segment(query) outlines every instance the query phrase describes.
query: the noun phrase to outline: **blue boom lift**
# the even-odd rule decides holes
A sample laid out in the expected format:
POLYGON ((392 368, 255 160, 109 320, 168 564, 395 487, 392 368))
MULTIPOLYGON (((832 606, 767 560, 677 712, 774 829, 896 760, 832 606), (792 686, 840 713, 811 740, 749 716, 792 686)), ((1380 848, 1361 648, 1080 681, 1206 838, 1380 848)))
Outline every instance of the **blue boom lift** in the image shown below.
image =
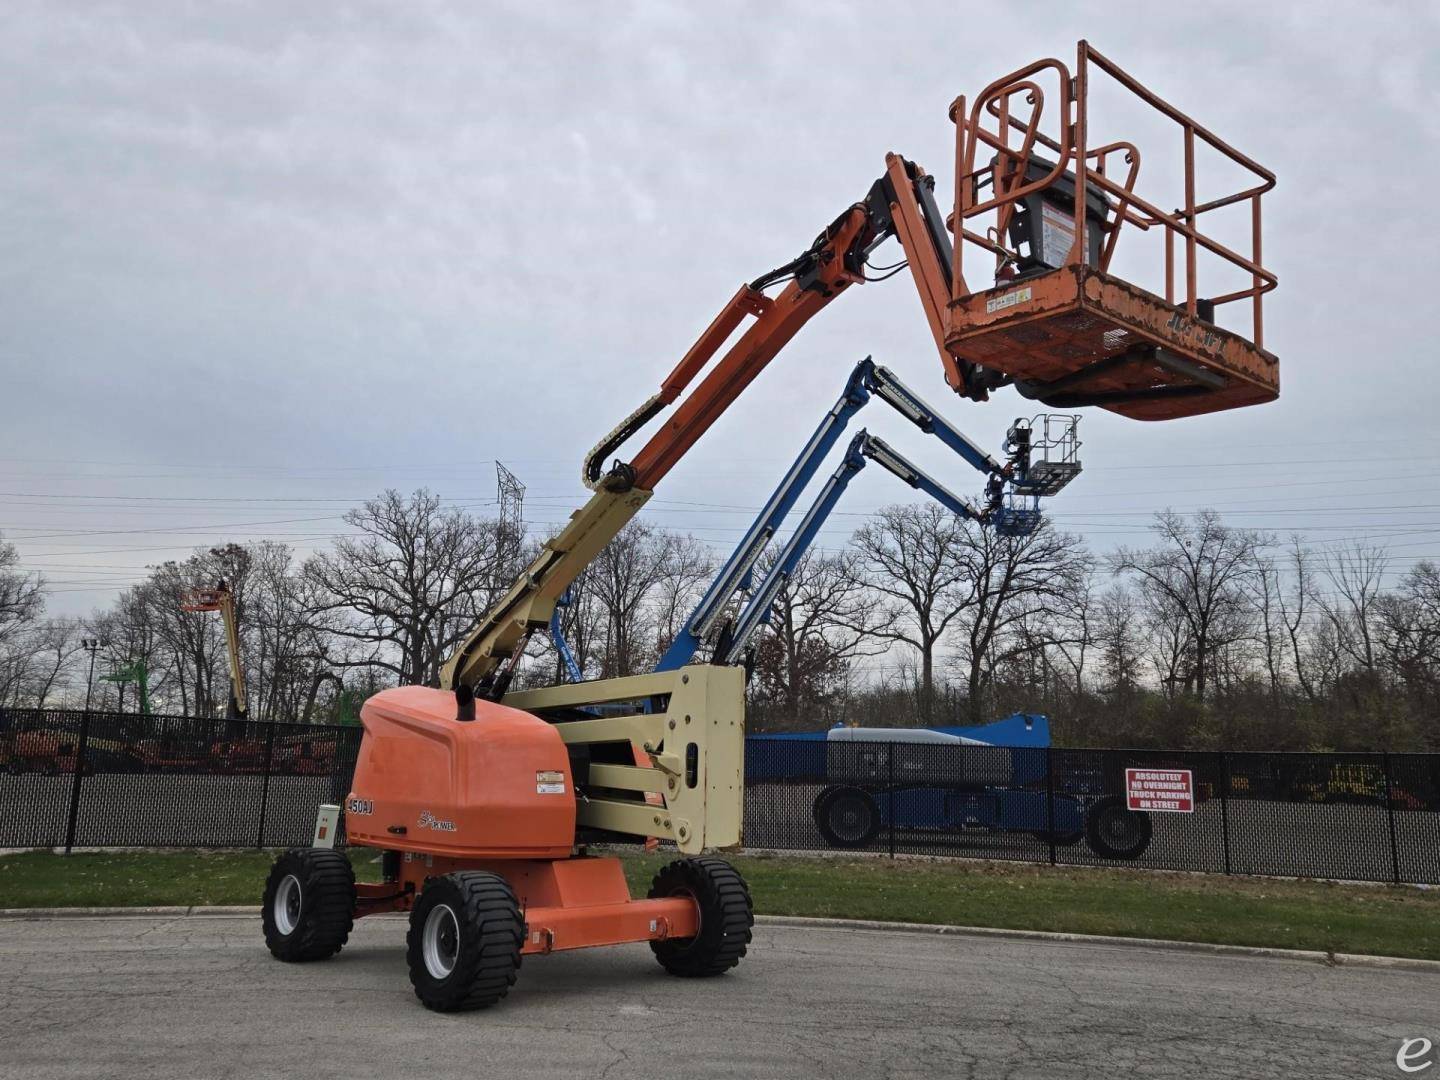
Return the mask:
MULTIPOLYGON (((841 394, 717 574, 655 670, 678 670, 708 645, 712 663, 744 664, 757 631, 768 621, 777 594, 798 567, 854 477, 872 461, 961 516, 1012 536, 1027 536, 1041 524, 1040 498, 1056 494, 1079 473, 1077 417, 1053 415, 1017 420, 1007 434, 1003 464, 954 428, 887 370, 868 357, 855 366, 841 394), (756 565, 854 415, 877 397, 987 476, 984 505, 978 508, 923 472, 880 439, 862 430, 853 437, 840 463, 756 587, 752 585, 756 565)), ((1020 748, 986 742, 989 731, 955 732, 926 729, 837 729, 825 734, 824 784, 816 799, 813 813, 821 834, 832 846, 864 846, 885 826, 927 831, 1028 832, 1069 844, 1085 837, 1103 858, 1135 858, 1149 842, 1149 821, 1098 791, 1082 796, 1063 795, 1047 806, 1042 759, 1033 736, 1020 748), (955 759, 937 744, 973 746, 955 759), (877 755, 886 757, 886 776, 876 772, 877 755), (900 764, 893 778, 887 773, 894 757, 900 764), (881 755, 880 741, 892 745, 881 755)), ((559 606, 550 622, 551 638, 571 681, 583 679, 582 670, 561 632, 559 606)))
POLYGON ((657 667, 658 671, 675 670, 690 662, 705 643, 712 644, 712 663, 742 663, 755 632, 768 620, 775 595, 804 558, 819 531, 855 475, 871 460, 959 515, 986 524, 1005 535, 1028 535, 1040 525, 1039 498, 1057 493, 1080 471, 1075 416, 1050 416, 1014 422, 1006 439, 1007 461, 1003 464, 974 443, 868 356, 853 369, 843 391, 720 570, 657 667), (934 436, 987 478, 985 506, 978 508, 948 490, 878 438, 863 430, 853 438, 840 464, 739 614, 732 620, 726 618, 736 596, 749 590, 756 564, 854 415, 875 398, 882 400, 923 431, 934 436))

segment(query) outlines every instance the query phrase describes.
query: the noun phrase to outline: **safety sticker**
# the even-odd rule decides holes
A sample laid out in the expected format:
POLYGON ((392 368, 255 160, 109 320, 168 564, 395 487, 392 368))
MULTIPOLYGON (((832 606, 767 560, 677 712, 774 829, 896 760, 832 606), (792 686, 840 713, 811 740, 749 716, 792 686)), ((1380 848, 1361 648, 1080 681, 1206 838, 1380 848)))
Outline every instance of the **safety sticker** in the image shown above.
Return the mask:
POLYGON ((1001 296, 987 299, 986 304, 987 314, 991 314, 1032 300, 1032 290, 1029 286, 1005 294, 1001 296))
POLYGON ((1045 201, 1042 205, 1042 250, 1039 257, 1047 266, 1058 267, 1064 265, 1074 244, 1075 238, 1075 229, 1074 218, 1045 201))
POLYGON ((536 778, 536 788, 537 794, 565 794, 564 772, 559 771, 537 771, 536 778))

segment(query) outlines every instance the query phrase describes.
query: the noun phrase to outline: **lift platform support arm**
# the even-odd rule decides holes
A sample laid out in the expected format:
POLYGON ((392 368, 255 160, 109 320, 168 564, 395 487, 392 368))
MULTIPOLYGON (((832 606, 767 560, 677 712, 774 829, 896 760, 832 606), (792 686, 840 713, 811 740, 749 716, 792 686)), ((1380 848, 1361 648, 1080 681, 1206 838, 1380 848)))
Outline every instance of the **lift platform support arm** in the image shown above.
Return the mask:
POLYGON ((546 542, 532 564, 466 636, 440 670, 441 687, 455 691, 460 715, 467 715, 475 694, 497 699, 503 696, 530 633, 548 625, 558 599, 603 547, 633 518, 653 493, 653 488, 806 323, 850 286, 872 280, 865 273, 868 254, 891 235, 899 239, 944 361, 947 380, 956 390, 981 400, 987 395, 976 370, 945 349, 943 328, 949 296, 950 248, 943 217, 933 198, 933 179, 912 162, 890 154, 885 174, 873 184, 865 199, 846 209, 799 257, 740 288, 653 395, 587 455, 582 477, 595 494, 557 535, 546 542), (630 462, 617 461, 602 475, 604 460, 683 392, 749 317, 754 320, 630 462), (786 281, 774 298, 763 290, 786 281))
MULTIPOLYGON (((654 393, 588 455, 582 474, 595 495, 462 642, 441 670, 441 685, 456 691, 461 716, 474 692, 501 697, 530 633, 547 625, 557 599, 598 551, 635 515, 668 471, 807 322, 850 286, 884 277, 867 275, 870 254, 890 236, 899 240, 951 388, 974 401, 1007 384, 1053 407, 1097 406, 1140 419, 1167 419, 1270 401, 1278 394, 1278 360, 1263 349, 1261 296, 1276 287, 1276 277, 1261 264, 1261 198, 1276 178, 1081 41, 1077 44, 1075 74, 1056 58, 1039 60, 994 81, 976 99, 956 98, 949 115, 956 128, 954 198, 947 217, 936 203, 933 178, 911 160, 889 153, 884 173, 795 259, 741 287, 654 393), (1167 212, 1136 189, 1140 151, 1130 142, 1090 144, 1089 83, 1103 75, 1181 130, 1185 206, 1167 212), (1165 266, 1163 296, 1108 272, 1121 227, 1163 231, 1165 266), (1203 200, 1194 185, 1197 144, 1228 159, 1247 175, 1239 190, 1203 200), (1251 213, 1250 255, 1235 251, 1199 230, 1200 215, 1248 203, 1251 213), (1195 263, 1201 249, 1249 275, 1250 287, 1203 297, 1195 263), (1244 299, 1252 303, 1253 341, 1214 323, 1215 307, 1244 299), (670 404, 675 410, 633 459, 604 464, 621 445, 670 404), (994 264, 994 287, 972 289, 965 279, 966 245, 978 246, 994 264), (682 401, 680 397, 717 355, 712 369, 682 401), (1046 114, 1046 91, 1038 80, 1055 83, 1046 114), (1129 166, 1122 177, 1110 158, 1129 166)), ((1019 511, 995 527, 1025 529, 1028 514, 1019 511)))
POLYGON ((690 662, 702 642, 711 638, 719 620, 803 491, 852 419, 874 397, 884 401, 927 434, 933 434, 975 468, 992 475, 1001 475, 1004 467, 931 408, 886 368, 877 365, 867 356, 854 367, 838 400, 824 418, 709 587, 673 643, 661 659, 655 670, 674 670, 690 662))
POLYGON ((793 535, 778 555, 775 562, 736 620, 734 630, 723 655, 715 658, 716 662, 730 664, 742 663, 751 641, 761 625, 769 620, 776 596, 806 555, 820 530, 850 483, 869 461, 873 461, 912 487, 922 491, 959 516, 983 523, 989 518, 988 509, 979 509, 950 491, 878 438, 862 429, 853 439, 840 465, 821 491, 793 535))
POLYGON ((205 588, 193 590, 182 599, 181 609, 188 612, 203 612, 218 611, 221 615, 226 637, 227 651, 231 688, 231 698, 228 708, 230 719, 246 719, 248 712, 246 686, 239 648, 239 640, 233 591, 225 580, 221 579, 215 588, 205 588))

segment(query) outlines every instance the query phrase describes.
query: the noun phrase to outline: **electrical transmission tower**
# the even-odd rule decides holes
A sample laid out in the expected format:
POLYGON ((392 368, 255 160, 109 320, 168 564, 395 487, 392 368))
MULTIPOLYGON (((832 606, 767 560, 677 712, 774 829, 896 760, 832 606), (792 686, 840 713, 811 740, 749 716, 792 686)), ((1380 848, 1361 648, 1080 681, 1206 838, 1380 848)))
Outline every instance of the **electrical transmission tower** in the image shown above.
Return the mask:
POLYGON ((509 469, 497 461, 496 465, 497 483, 497 499, 499 507, 499 542, 502 566, 509 566, 518 558, 522 545, 524 532, 523 505, 525 486, 509 469))

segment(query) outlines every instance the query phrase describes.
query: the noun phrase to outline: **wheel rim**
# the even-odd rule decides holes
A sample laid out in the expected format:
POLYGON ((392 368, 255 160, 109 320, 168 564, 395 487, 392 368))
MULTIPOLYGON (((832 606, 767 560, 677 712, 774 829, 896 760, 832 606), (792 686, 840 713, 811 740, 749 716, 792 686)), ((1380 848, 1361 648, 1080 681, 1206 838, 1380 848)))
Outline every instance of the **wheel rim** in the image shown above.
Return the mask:
POLYGON ((277 888, 273 904, 273 915, 276 926, 282 935, 288 936, 293 933, 299 924, 302 901, 302 889, 298 879, 293 873, 284 877, 277 888))
POLYGON ((864 801, 853 796, 843 796, 832 801, 828 816, 830 827, 835 836, 845 842, 858 843, 865 838, 871 826, 871 813, 864 801))
POLYGON ((1100 823, 1100 830, 1105 840, 1114 847, 1124 849, 1132 847, 1139 841, 1141 829, 1138 816, 1121 807, 1114 807, 1102 817, 1100 823))
POLYGON ((428 913, 422 934, 424 960, 428 973, 437 980, 446 978, 453 972, 458 957, 459 941, 458 921, 453 911, 448 905, 438 904, 428 913))

